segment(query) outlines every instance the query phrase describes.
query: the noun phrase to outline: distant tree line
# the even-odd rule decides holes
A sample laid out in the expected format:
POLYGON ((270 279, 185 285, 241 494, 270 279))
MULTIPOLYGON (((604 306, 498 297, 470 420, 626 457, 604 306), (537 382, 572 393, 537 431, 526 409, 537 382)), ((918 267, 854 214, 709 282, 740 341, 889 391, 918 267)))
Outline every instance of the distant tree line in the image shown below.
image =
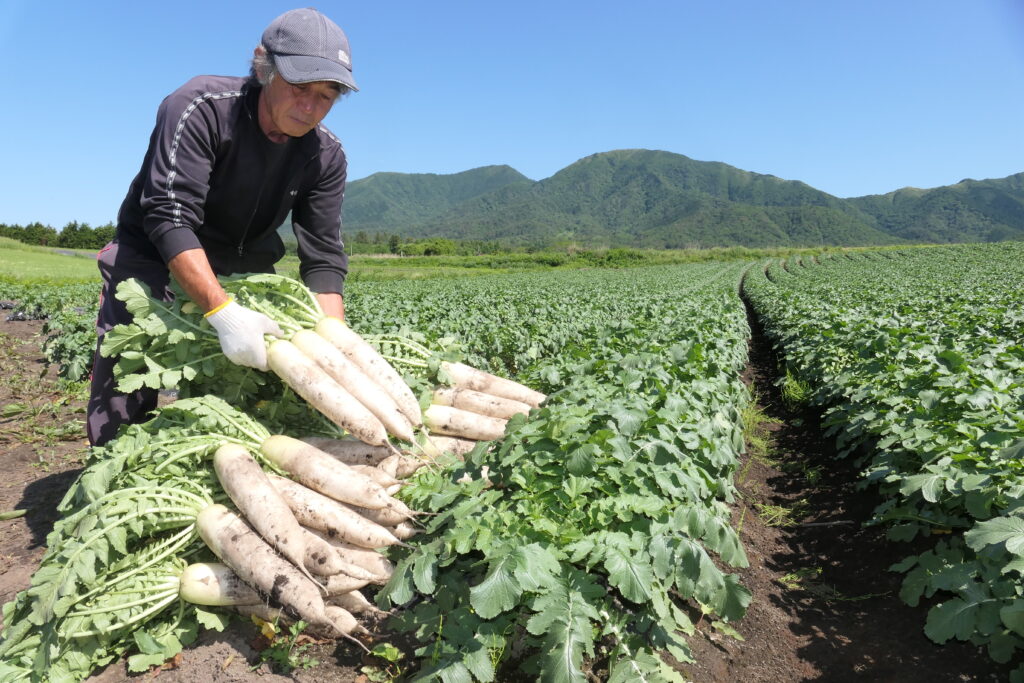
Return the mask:
POLYGON ((50 226, 36 222, 23 226, 0 223, 0 236, 16 240, 26 244, 73 249, 99 249, 113 239, 116 229, 112 223, 93 228, 86 223, 71 221, 59 231, 50 226))
POLYGON ((352 254, 385 253, 407 256, 463 256, 508 253, 515 251, 524 251, 521 247, 516 249, 496 241, 470 240, 456 240, 444 238, 414 238, 386 233, 369 233, 365 231, 358 231, 353 234, 345 235, 344 239, 347 251, 352 254))

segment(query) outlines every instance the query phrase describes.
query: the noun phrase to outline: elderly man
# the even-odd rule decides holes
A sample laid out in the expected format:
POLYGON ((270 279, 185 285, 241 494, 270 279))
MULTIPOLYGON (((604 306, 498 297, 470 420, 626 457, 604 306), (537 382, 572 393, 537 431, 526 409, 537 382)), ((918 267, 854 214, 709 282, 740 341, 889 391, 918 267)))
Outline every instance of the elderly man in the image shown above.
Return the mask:
MULTIPOLYGON (((303 282, 315 293, 326 314, 344 318, 343 283, 348 267, 340 235, 340 215, 348 165, 340 141, 320 123, 340 97, 355 89, 347 37, 335 23, 314 9, 296 9, 279 16, 267 27, 254 53, 250 77, 197 76, 167 97, 161 104, 145 158, 120 209, 115 239, 99 253, 103 284, 97 330, 100 337, 113 326, 132 321, 124 305, 115 296, 117 284, 130 277, 146 282, 155 296, 170 299, 169 276, 206 312, 206 318, 217 333, 224 353, 233 363, 266 369, 265 334, 281 335, 276 322, 229 299, 216 276, 248 272, 270 272, 285 250, 276 230, 291 211, 303 282)), ((116 360, 101 357, 97 346, 88 411, 87 432, 91 444, 99 446, 114 437, 120 425, 144 420, 156 405, 156 391, 144 390, 127 396, 116 391, 113 370, 116 360)))

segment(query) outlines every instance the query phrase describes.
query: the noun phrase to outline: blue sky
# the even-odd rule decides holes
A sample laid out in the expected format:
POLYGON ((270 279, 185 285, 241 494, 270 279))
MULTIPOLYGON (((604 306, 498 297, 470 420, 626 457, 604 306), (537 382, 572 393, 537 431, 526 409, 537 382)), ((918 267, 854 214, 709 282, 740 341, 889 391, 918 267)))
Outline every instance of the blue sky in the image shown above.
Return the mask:
MULTIPOLYGON (((1018 0, 735 0, 446 2, 324 0, 315 6, 347 30, 360 91, 339 103, 324 121, 346 144, 352 180, 378 172, 453 173, 484 165, 507 164, 539 180, 589 154, 623 148, 660 149, 804 182, 840 197, 882 193, 906 186, 933 187, 971 178, 999 178, 1024 169, 1024 4, 1018 0)), ((199 73, 242 74, 266 24, 283 11, 303 5, 269 0, 147 2, 0 0, 0 150, 0 222, 22 224, 37 220, 59 228, 73 219, 97 225, 111 221, 141 161, 159 100, 190 77, 199 73)))

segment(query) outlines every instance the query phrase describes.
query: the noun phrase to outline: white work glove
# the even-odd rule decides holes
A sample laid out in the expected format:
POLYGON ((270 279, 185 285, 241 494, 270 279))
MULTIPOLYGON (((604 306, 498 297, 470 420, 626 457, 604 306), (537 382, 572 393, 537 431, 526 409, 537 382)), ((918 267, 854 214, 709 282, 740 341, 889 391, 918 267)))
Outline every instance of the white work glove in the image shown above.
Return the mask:
POLYGON ((255 368, 264 371, 268 370, 266 350, 265 333, 283 338, 283 333, 278 324, 264 314, 244 307, 232 300, 224 306, 206 315, 206 319, 217 331, 222 351, 227 358, 236 364, 255 368))

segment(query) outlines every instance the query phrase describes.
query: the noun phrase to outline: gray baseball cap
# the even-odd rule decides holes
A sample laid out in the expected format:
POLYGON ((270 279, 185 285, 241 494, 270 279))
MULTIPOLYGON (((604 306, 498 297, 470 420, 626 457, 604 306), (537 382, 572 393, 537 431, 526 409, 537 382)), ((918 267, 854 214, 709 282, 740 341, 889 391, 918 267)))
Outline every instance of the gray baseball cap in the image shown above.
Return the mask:
POLYGON ((352 75, 351 56, 348 40, 341 28, 328 18, 313 8, 304 8, 289 11, 274 19, 263 33, 262 44, 272 57, 275 65, 282 78, 291 83, 307 83, 317 81, 334 81, 354 90, 358 90, 352 75))

